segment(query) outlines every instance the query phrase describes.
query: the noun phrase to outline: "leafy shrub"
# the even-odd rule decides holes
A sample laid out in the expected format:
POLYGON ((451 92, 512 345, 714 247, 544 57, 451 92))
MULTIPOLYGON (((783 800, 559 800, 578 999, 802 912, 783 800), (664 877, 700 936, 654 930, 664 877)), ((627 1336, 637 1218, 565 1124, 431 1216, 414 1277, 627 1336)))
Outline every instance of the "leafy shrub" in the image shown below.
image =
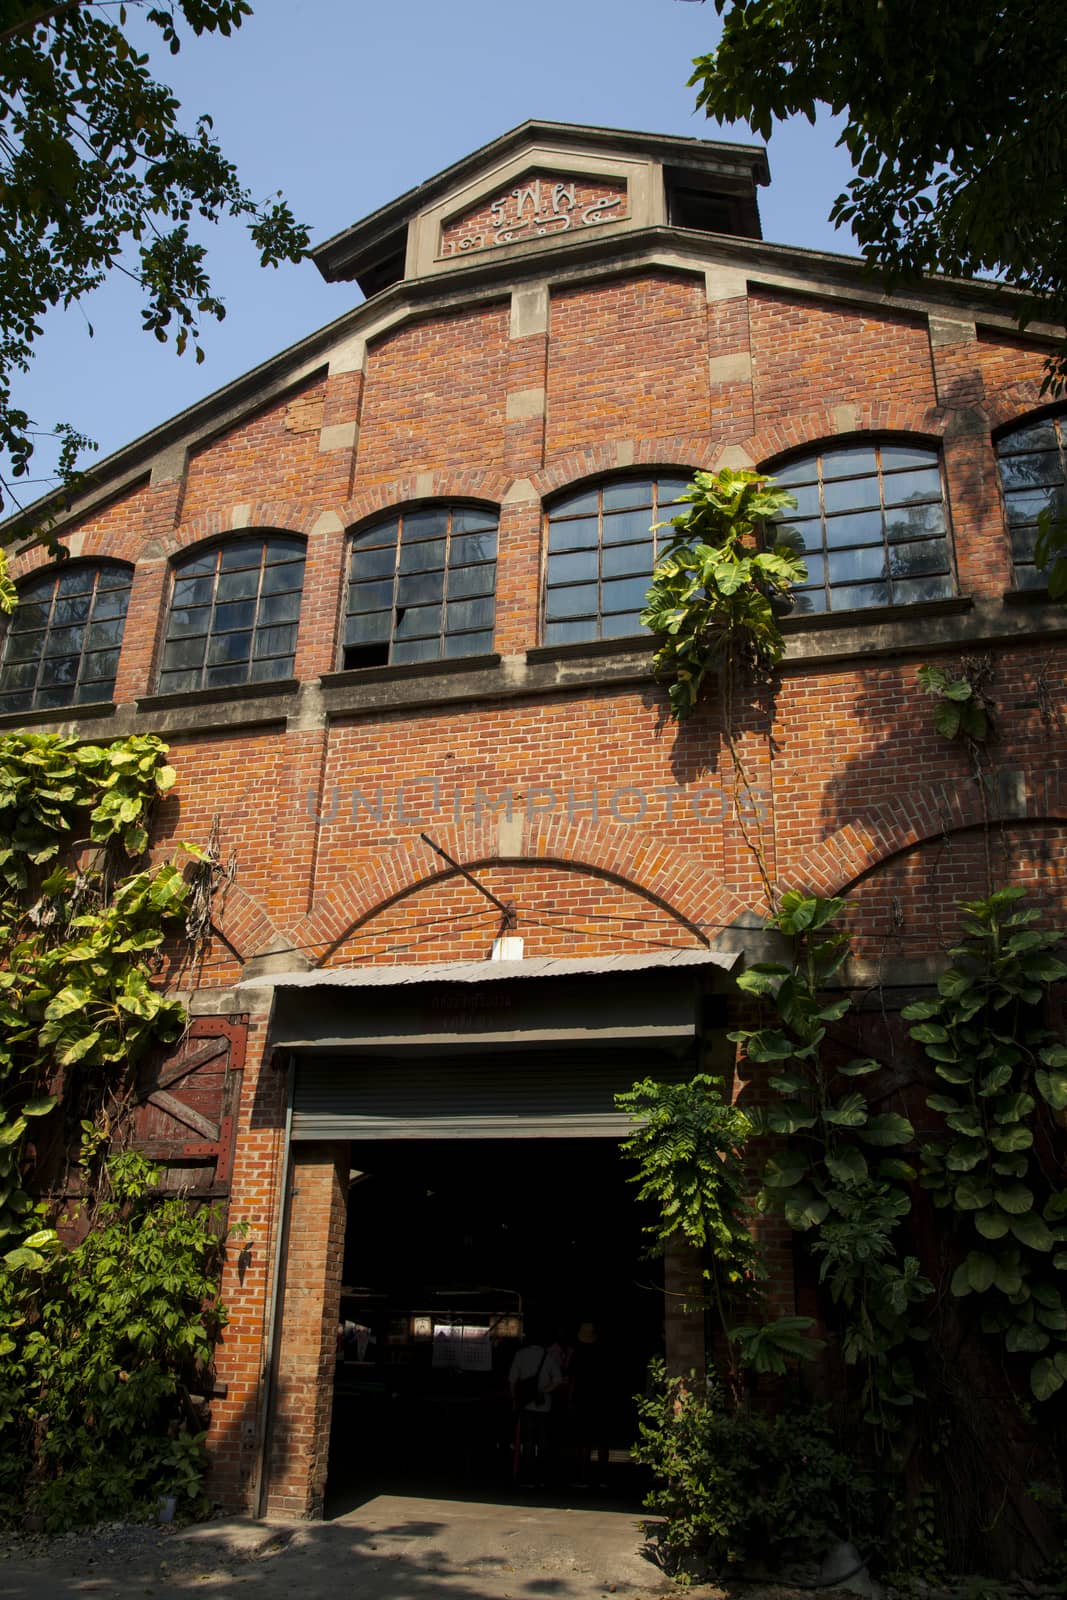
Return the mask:
POLYGON ((158 1170, 138 1154, 114 1156, 106 1165, 113 1198, 101 1206, 94 1230, 75 1248, 25 1253, 35 1259, 0 1269, 0 1517, 9 1523, 36 1512, 50 1531, 116 1518, 137 1519, 154 1515, 163 1496, 175 1496, 180 1514, 190 1516, 203 1509, 201 1487, 206 1456, 189 1393, 200 1385, 226 1314, 216 1295, 222 1249, 217 1212, 158 1191, 158 1170))
POLYGON ((657 1482, 645 1505, 666 1518, 658 1536, 664 1566, 683 1581, 759 1559, 774 1567, 820 1554, 842 1537, 864 1542, 872 1484, 834 1444, 824 1412, 816 1408, 768 1416, 744 1409, 730 1410, 720 1389, 711 1384, 703 1395, 689 1391, 679 1379, 666 1380, 662 1362, 653 1367, 654 1392, 639 1402, 640 1428, 634 1457, 651 1469, 657 1482))

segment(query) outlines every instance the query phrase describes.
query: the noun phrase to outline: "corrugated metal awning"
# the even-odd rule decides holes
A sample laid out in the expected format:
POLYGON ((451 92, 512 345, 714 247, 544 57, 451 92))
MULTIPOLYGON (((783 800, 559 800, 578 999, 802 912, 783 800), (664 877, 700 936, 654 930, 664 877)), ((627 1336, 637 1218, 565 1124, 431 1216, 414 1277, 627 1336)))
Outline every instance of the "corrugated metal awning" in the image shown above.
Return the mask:
POLYGON ((659 968, 716 967, 729 973, 741 959, 738 953, 698 949, 680 949, 586 958, 537 957, 506 961, 491 960, 408 964, 404 963, 316 969, 309 971, 266 974, 244 980, 238 987, 250 988, 391 987, 432 983, 469 984, 520 979, 622 974, 659 968))

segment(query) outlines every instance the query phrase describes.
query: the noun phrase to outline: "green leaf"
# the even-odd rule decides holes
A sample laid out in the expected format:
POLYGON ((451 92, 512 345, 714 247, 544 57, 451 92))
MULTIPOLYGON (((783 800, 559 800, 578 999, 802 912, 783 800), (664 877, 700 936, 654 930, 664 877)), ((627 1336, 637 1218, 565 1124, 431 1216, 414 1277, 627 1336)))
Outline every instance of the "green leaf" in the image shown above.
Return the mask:
POLYGON ((828 1154, 825 1159, 826 1168, 834 1179, 839 1182, 860 1182, 868 1176, 868 1165, 863 1155, 855 1146, 843 1146, 833 1154, 828 1154))
POLYGON ((868 1143, 883 1146, 910 1143, 914 1137, 913 1127, 907 1118, 897 1113, 884 1113, 869 1118, 867 1122, 859 1131, 859 1136, 868 1143))
POLYGON ((996 1189, 994 1193, 995 1200, 1002 1210, 1016 1216, 1031 1210, 1034 1204, 1034 1197, 1032 1191, 1021 1183, 1010 1183, 996 1189))
POLYGON ((776 1156, 770 1157, 764 1167, 762 1178, 764 1185, 771 1189, 790 1188, 801 1182, 810 1165, 808 1158, 799 1152, 787 1150, 776 1156))
POLYGON ((867 1102, 859 1092, 846 1095, 838 1104, 830 1106, 824 1111, 824 1120, 830 1125, 854 1128, 860 1127, 867 1122, 868 1116, 867 1102))
POLYGON ((996 1262, 990 1255, 980 1252, 970 1252, 965 1263, 967 1278, 971 1289, 978 1293, 983 1293, 993 1286, 996 1273, 996 1262))
POLYGON ((20 1111, 22 1116, 32 1118, 46 1115, 54 1109, 58 1102, 56 1095, 46 1095, 37 1098, 21 1106, 20 1111))
POLYGON ((913 1165, 898 1158, 886 1157, 879 1160, 877 1166, 878 1176, 892 1181, 911 1182, 917 1178, 917 1170, 913 1165))
POLYGON ((949 1041, 949 1035, 947 1030, 943 1025, 932 1022, 922 1022, 909 1030, 910 1036, 919 1043, 943 1043, 949 1041))
POLYGON ((994 1240, 1004 1237, 1009 1231, 1011 1225, 1008 1217, 995 1209, 990 1208, 977 1211, 974 1215, 974 1221, 977 1231, 984 1237, 994 1240))
POLYGON ((1005 1336, 1005 1347, 1011 1353, 1037 1353, 1046 1349, 1050 1342, 1050 1334, 1035 1322, 1027 1324, 1015 1323, 1008 1330, 1005 1336))
POLYGON ((745 1056, 758 1063, 788 1059, 794 1055, 795 1046, 780 1030, 763 1029, 750 1035, 745 1042, 745 1056))
POLYGON ((1033 1249, 1047 1251, 1052 1249, 1054 1242, 1053 1236, 1044 1220, 1035 1212, 1029 1211, 1011 1218, 1010 1225, 1012 1234, 1022 1243, 1033 1249))
POLYGON ((1038 1091, 1054 1111, 1067 1110, 1067 1071, 1037 1069, 1033 1075, 1038 1091))
POLYGON ((844 1076, 856 1077, 873 1073, 882 1069, 883 1063, 871 1058, 857 1058, 837 1067, 836 1071, 844 1076))
POLYGON ((786 1219, 793 1228, 799 1231, 804 1231, 824 1221, 829 1209, 828 1202, 816 1193, 805 1186, 787 1198, 783 1208, 786 1219))
POLYGON ((1043 1358, 1032 1365, 1030 1372, 1030 1387, 1035 1399, 1041 1402, 1047 1400, 1061 1388, 1067 1375, 1060 1372, 1050 1359, 1043 1358))
POLYGON ((956 1206, 960 1209, 977 1211, 983 1209, 989 1205, 993 1197, 991 1188, 987 1181, 980 1177, 964 1176, 955 1187, 954 1196, 956 1206))

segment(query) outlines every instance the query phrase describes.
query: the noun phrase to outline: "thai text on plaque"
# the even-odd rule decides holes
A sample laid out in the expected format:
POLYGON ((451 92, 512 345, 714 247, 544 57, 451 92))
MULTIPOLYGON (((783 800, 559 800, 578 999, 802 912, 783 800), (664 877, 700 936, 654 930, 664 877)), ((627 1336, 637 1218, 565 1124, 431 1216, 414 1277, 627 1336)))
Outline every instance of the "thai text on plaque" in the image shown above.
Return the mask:
POLYGON ((537 238, 551 236, 618 220, 625 214, 626 190, 607 186, 596 186, 583 181, 535 177, 500 195, 465 218, 448 226, 443 233, 440 255, 448 257, 537 238))

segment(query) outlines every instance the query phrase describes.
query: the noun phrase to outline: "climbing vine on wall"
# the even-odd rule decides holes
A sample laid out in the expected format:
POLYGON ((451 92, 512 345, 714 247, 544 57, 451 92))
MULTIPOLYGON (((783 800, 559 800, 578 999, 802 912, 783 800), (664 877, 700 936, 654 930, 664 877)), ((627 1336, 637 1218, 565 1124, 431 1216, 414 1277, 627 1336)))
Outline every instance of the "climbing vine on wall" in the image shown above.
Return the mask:
POLYGON ((0 1242, 27 1235, 35 1209, 23 1183, 32 1166, 44 1119, 62 1119, 67 1133, 84 1121, 89 1129, 118 1102, 139 1060, 153 1044, 175 1041, 185 1026, 184 1008, 152 986, 154 967, 167 932, 181 929, 190 890, 181 868, 171 861, 152 868, 138 865, 148 845, 147 823, 152 805, 175 781, 164 744, 152 734, 95 745, 51 735, 13 734, 0 739, 0 1147, 0 1242))

